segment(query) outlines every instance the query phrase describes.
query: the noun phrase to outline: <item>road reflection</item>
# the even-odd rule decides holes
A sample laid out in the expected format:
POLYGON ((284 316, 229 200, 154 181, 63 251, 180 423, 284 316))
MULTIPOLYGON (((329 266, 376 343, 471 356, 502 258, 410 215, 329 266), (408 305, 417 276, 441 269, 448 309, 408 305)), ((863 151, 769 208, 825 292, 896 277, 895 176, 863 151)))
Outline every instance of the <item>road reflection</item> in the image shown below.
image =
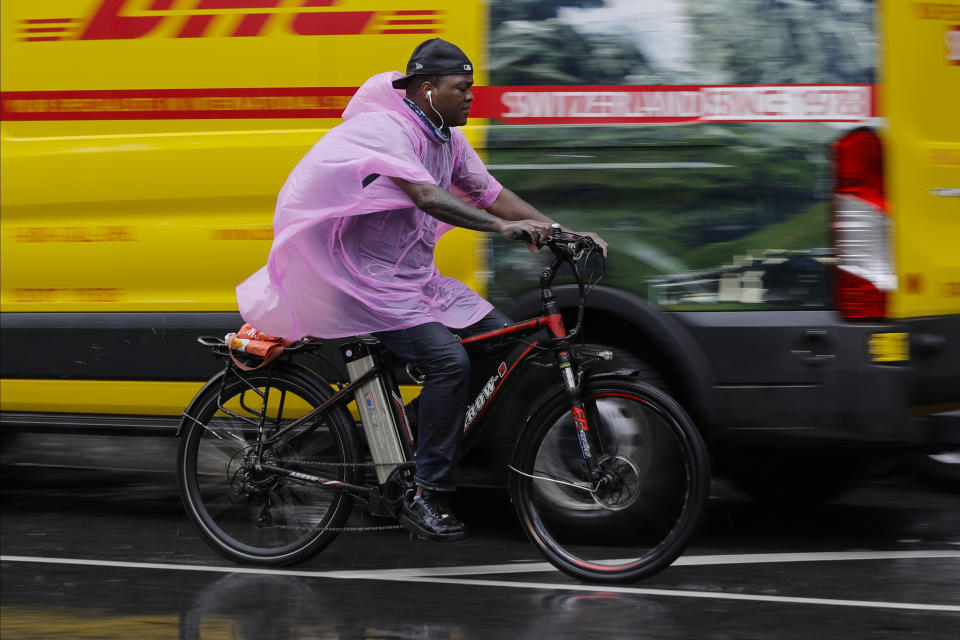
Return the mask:
MULTIPOLYGON (((343 590, 338 589, 336 584, 330 585, 321 593, 314 589, 307 581, 287 576, 231 574, 214 582, 198 593, 193 608, 181 615, 180 640, 209 640, 227 638, 238 640, 317 638, 344 640, 383 638, 397 639, 450 640, 466 637, 461 625, 427 620, 416 623, 412 617, 399 616, 389 621, 383 613, 382 601, 345 584, 343 590)), ((399 585, 392 597, 402 601, 404 587, 399 585)))
MULTIPOLYGON (((410 585, 386 582, 374 587, 367 581, 326 584, 321 592, 305 580, 287 576, 233 574, 217 580, 197 594, 193 608, 181 615, 180 640, 208 640, 226 638, 235 640, 317 638, 344 640, 377 639, 459 640, 484 636, 484 630, 499 627, 503 613, 494 608, 485 608, 483 598, 429 597, 422 591, 411 592, 410 585)), ((623 631, 622 621, 647 621, 668 634, 672 631, 670 606, 660 600, 599 590, 591 592, 537 592, 511 597, 509 606, 515 637, 571 638, 583 637, 585 623, 596 630, 623 631)))
POLYGON ((232 574, 218 580, 198 593, 193 607, 181 616, 181 639, 235 638, 239 639, 272 638, 279 640, 304 637, 306 629, 301 628, 303 620, 322 607, 322 601, 308 584, 295 578, 277 576, 232 574))

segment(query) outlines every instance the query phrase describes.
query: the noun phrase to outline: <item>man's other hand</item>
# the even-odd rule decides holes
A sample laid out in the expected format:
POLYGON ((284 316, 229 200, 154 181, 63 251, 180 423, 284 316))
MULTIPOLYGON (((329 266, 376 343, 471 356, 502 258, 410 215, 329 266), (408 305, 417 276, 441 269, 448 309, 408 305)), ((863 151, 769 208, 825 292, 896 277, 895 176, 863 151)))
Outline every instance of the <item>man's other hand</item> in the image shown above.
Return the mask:
POLYGON ((512 222, 508 221, 502 221, 498 230, 500 234, 509 239, 516 240, 520 237, 524 238, 522 242, 527 245, 531 252, 535 253, 539 253, 539 246, 552 232, 551 223, 530 219, 512 222), (514 235, 519 232, 525 235, 514 235))

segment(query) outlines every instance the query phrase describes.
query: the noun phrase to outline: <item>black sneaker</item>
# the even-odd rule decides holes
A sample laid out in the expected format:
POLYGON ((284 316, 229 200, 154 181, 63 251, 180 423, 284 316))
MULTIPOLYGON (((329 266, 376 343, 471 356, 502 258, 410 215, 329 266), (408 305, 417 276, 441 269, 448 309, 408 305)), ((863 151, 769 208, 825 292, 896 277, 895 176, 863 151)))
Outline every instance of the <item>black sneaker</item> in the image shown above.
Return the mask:
POLYGON ((456 541, 466 539, 466 531, 464 525, 452 514, 442 498, 432 491, 424 490, 420 495, 405 503, 400 519, 401 524, 407 529, 413 533, 429 540, 440 541, 456 541))

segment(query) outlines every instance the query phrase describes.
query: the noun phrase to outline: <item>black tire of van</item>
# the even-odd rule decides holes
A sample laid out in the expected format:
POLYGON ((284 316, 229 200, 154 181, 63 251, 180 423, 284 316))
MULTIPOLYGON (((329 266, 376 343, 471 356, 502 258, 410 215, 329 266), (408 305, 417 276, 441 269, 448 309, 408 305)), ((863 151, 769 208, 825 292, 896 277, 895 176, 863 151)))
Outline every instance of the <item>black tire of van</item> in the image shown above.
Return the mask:
MULTIPOLYGON (((733 482, 735 486, 756 501, 768 504, 783 501, 790 504, 814 506, 835 499, 853 487, 864 475, 869 465, 869 457, 854 449, 834 449, 766 446, 753 444, 729 444, 712 442, 708 439, 709 453, 719 472, 733 482)), ((665 377, 644 358, 619 346, 587 343, 585 347, 591 350, 610 349, 614 354, 614 359, 598 366, 598 370, 635 369, 640 380, 670 393, 665 377)), ((589 516, 584 516, 585 524, 593 519, 589 516)))
POLYGON ((835 499, 850 489, 864 476, 869 464, 869 456, 856 449, 835 449, 818 447, 743 445, 725 444, 714 449, 714 455, 720 472, 752 499, 769 504, 778 503, 813 506, 835 499))
POLYGON ((960 492, 960 447, 938 453, 920 453, 909 456, 908 460, 912 468, 923 478, 947 489, 956 492, 960 492))

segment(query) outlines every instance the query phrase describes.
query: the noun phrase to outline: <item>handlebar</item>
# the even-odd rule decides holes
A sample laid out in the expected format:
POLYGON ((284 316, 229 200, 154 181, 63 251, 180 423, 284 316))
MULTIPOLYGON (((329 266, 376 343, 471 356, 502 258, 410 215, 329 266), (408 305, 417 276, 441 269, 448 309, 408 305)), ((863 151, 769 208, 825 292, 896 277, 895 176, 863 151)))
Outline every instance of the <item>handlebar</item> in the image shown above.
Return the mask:
MULTIPOLYGON (((579 290, 576 324, 564 339, 569 340, 579 333, 582 326, 585 305, 589 291, 580 268, 582 263, 599 247, 591 237, 563 231, 558 224, 554 224, 550 235, 542 239, 537 247, 548 246, 556 258, 551 265, 543 270, 540 277, 540 285, 546 302, 553 299, 553 295, 549 290, 558 270, 562 263, 567 263, 572 272, 579 290)), ((514 239, 531 243, 532 239, 528 233, 517 228, 512 234, 514 239)))
MULTIPOLYGON (((559 224, 554 224, 551 235, 544 238, 535 245, 539 248, 547 246, 559 257, 579 260, 585 252, 592 251, 596 246, 595 242, 589 237, 562 231, 559 224)), ((520 229, 515 229, 511 235, 516 240, 533 244, 530 234, 520 229)))

